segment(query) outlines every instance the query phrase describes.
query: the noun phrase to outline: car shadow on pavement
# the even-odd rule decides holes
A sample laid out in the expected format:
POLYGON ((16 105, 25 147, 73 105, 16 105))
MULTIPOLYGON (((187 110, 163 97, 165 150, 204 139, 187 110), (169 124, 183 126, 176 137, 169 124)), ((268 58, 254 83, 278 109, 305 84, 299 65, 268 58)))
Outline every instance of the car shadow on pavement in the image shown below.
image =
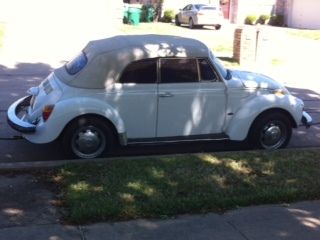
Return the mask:
MULTIPOLYGON (((305 101, 319 101, 320 104, 320 93, 314 91, 309 89, 297 88, 287 87, 287 88, 291 93, 293 95, 300 98, 301 99, 305 101)), ((320 109, 320 106, 319 107, 320 109)))
POLYGON ((320 93, 314 91, 309 89, 296 88, 292 88, 288 87, 288 89, 291 93, 293 95, 303 100, 305 105, 304 110, 312 116, 314 125, 313 124, 308 130, 304 127, 300 127, 293 132, 293 135, 289 145, 289 147, 297 148, 304 147, 319 147, 320 145, 320 93))
POLYGON ((312 115, 315 115, 316 119, 314 119, 314 122, 318 122, 320 120, 318 115, 317 117, 316 115, 320 114, 320 93, 318 93, 314 91, 309 89, 293 88, 288 88, 288 89, 291 93, 293 95, 303 100, 305 105, 304 110, 312 115))
POLYGON ((19 62, 21 63, 17 63, 13 68, 4 65, 0 65, 0 76, 3 75, 48 75, 53 69, 49 64, 43 63, 29 63, 19 62))
POLYGON ((193 29, 189 29, 191 28, 186 24, 178 26, 181 27, 185 29, 188 29, 192 31, 193 30, 201 30, 205 31, 205 30, 209 31, 207 30, 211 31, 213 30, 217 31, 219 31, 214 28, 215 27, 209 26, 194 26, 193 29))

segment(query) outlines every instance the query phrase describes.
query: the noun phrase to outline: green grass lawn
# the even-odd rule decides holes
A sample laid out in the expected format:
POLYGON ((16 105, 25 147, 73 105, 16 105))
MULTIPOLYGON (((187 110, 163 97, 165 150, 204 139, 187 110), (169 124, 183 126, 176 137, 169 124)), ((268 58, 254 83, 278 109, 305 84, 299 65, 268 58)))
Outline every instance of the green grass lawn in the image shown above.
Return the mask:
POLYGON ((154 22, 156 23, 140 23, 140 24, 136 26, 133 25, 123 24, 119 30, 126 34, 165 34, 172 35, 181 36, 190 30, 187 28, 182 27, 178 27, 172 24, 168 23, 154 22))
POLYGON ((294 36, 301 37, 313 40, 320 40, 320 30, 308 30, 292 29, 288 29, 287 32, 290 35, 294 36))
POLYGON ((134 26, 125 24, 121 26, 120 31, 126 34, 159 34, 179 36, 195 38, 206 43, 210 48, 214 50, 215 53, 219 53, 221 52, 226 53, 231 53, 233 50, 233 30, 224 30, 224 29, 217 31, 210 28, 196 29, 190 29, 185 26, 176 26, 171 23, 163 23, 159 22, 157 23, 142 23, 137 26, 134 26))
POLYGON ((111 220, 118 220, 153 217, 158 218, 164 218, 186 213, 205 213, 210 211, 219 212, 240 206, 246 206, 255 204, 286 203, 301 200, 320 199, 320 151, 314 150, 283 150, 271 152, 261 151, 257 152, 190 154, 176 156, 156 157, 126 160, 112 160, 97 164, 70 165, 61 168, 52 173, 52 179, 61 191, 61 199, 67 211, 66 219, 74 223, 82 223, 111 220))

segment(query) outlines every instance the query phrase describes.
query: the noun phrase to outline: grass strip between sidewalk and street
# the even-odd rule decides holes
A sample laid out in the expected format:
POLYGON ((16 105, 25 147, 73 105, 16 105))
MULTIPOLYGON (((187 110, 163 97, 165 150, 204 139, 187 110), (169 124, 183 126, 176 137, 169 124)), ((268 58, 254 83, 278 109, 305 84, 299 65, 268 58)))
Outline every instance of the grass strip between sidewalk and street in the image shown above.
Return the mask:
POLYGON ((288 30, 287 28, 287 33, 292 36, 305 38, 311 40, 320 40, 320 30, 315 30, 297 29, 293 29, 289 28, 288 30))
POLYGON ((165 218, 179 214, 194 213, 218 212, 242 206, 277 203, 287 203, 295 201, 320 199, 320 150, 280 150, 271 152, 265 151, 218 153, 189 154, 173 156, 159 156, 137 159, 110 160, 104 163, 97 163, 77 165, 67 165, 52 172, 51 178, 61 191, 60 195, 67 213, 66 220, 76 223, 83 223, 112 220, 123 220, 148 217, 165 218))

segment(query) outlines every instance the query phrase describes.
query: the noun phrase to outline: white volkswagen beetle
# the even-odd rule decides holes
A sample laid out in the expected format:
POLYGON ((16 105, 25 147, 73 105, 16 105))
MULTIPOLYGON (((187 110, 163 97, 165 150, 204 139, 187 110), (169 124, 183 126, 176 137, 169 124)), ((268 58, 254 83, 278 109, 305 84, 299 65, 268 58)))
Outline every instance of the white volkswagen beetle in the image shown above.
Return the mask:
POLYGON ((227 70, 223 67, 207 46, 197 40, 173 36, 153 35, 139 35, 137 36, 118 36, 90 42, 78 56, 63 66, 55 70, 38 86, 28 90, 28 96, 14 102, 8 110, 8 122, 15 129, 23 133, 24 138, 34 143, 47 143, 60 138, 67 152, 79 158, 94 158, 111 151, 115 144, 125 145, 136 143, 169 142, 211 139, 226 139, 242 141, 247 138, 256 147, 266 149, 275 149, 287 146, 293 129, 301 123, 308 126, 313 119, 303 110, 303 102, 289 93, 287 89, 275 81, 263 75, 248 72, 227 70))

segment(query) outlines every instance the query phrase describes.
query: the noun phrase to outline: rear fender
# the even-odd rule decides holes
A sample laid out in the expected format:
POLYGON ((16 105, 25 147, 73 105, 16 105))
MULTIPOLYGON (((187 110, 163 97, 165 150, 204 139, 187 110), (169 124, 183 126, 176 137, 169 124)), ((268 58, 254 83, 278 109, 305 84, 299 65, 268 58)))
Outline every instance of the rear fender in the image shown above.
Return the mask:
POLYGON ((63 131, 65 127, 69 122, 78 117, 83 115, 92 114, 98 115, 103 117, 109 120, 114 126, 118 134, 125 134, 125 128, 124 123, 118 112, 114 108, 103 101, 90 98, 82 97, 80 98, 73 98, 61 101, 55 104, 54 109, 50 117, 46 122, 40 121, 37 126, 35 134, 27 134, 23 136, 31 142, 36 143, 47 143, 53 141, 58 138, 63 131))

